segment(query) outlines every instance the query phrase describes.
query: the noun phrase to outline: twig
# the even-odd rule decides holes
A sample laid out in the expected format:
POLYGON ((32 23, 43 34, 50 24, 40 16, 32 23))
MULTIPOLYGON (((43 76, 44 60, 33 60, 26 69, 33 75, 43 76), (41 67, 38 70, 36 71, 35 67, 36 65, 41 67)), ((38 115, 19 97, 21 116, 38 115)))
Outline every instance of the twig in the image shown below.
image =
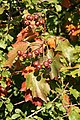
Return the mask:
POLYGON ((24 100, 22 101, 14 104, 14 105, 18 105, 24 103, 25 101, 24 100))
POLYGON ((76 106, 80 106, 80 103, 76 104, 74 104, 63 106, 66 107, 76 106))
MULTIPOLYGON (((64 106, 65 107, 75 106, 80 105, 80 103, 76 104, 75 104, 64 106)), ((65 114, 62 118, 68 117, 68 114, 65 114)))
POLYGON ((11 16, 12 16, 11 13, 12 10, 11 1, 9 0, 8 1, 10 4, 9 14, 7 14, 8 18, 8 28, 7 33, 9 33, 10 24, 11 16))
MULTIPOLYGON (((36 111, 27 117, 26 118, 25 120, 29 120, 27 119, 30 118, 36 114, 40 112, 46 108, 47 107, 44 107, 36 111)), ((52 100, 51 104, 52 103, 58 99, 62 93, 60 93, 52 100)), ((63 91, 63 93, 68 86, 69 84, 69 82, 68 82, 65 87, 63 91)))

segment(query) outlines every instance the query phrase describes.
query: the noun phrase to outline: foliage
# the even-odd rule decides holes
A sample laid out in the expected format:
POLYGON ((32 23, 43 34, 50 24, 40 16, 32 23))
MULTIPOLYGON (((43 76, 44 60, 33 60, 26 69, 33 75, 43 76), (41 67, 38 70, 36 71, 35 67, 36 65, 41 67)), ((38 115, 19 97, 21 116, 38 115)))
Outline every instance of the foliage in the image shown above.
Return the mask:
POLYGON ((1 7, 0 8, 0 39, 1 37, 0 44, 0 119, 7 120, 45 120, 46 118, 49 120, 80 120, 80 88, 79 84, 80 78, 80 16, 80 0, 34 0, 0 0, 1 7))

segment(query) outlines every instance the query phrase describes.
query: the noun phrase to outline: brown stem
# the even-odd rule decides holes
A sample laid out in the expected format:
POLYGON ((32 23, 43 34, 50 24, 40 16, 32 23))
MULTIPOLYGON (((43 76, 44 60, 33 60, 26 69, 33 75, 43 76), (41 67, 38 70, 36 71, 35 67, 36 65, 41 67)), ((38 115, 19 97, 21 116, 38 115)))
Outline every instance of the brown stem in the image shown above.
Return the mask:
POLYGON ((24 100, 22 101, 14 104, 14 105, 18 105, 24 103, 25 101, 24 100))

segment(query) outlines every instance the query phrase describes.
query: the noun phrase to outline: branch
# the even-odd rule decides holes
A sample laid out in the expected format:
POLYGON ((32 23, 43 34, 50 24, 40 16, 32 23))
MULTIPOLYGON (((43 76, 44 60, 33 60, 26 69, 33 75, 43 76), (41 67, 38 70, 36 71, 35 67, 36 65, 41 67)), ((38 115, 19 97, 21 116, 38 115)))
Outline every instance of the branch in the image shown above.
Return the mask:
MULTIPOLYGON (((44 108, 41 108, 33 113, 27 117, 26 118, 25 120, 28 120, 26 119, 30 118, 40 112, 46 108, 47 107, 42 107, 44 108)), ((58 99, 68 86, 69 84, 69 82, 68 82, 65 87, 62 93, 60 93, 53 99, 51 103, 52 103, 58 99)))
POLYGON ((22 101, 14 104, 14 105, 18 105, 24 103, 25 101, 24 100, 22 101))

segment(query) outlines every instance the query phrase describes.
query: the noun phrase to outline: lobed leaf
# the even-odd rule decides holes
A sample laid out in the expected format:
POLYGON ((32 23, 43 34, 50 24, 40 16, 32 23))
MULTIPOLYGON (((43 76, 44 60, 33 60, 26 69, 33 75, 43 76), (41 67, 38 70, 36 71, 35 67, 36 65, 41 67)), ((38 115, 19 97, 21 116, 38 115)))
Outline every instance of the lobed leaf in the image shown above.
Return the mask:
POLYGON ((9 66, 7 67, 11 67, 13 65, 13 61, 14 61, 17 55, 17 51, 19 50, 23 52, 25 52, 27 48, 29 45, 29 43, 27 42, 19 42, 17 43, 16 43, 12 45, 13 47, 13 48, 8 54, 8 58, 6 62, 4 63, 4 67, 9 66))
POLYGON ((41 78, 40 82, 39 80, 38 82, 36 78, 33 73, 34 72, 32 72, 28 74, 26 78, 26 85, 28 90, 29 88, 32 92, 33 99, 35 97, 39 97, 40 98, 44 101, 47 102, 47 94, 49 93, 50 89, 49 85, 47 84, 49 83, 47 83, 45 78, 41 78))

